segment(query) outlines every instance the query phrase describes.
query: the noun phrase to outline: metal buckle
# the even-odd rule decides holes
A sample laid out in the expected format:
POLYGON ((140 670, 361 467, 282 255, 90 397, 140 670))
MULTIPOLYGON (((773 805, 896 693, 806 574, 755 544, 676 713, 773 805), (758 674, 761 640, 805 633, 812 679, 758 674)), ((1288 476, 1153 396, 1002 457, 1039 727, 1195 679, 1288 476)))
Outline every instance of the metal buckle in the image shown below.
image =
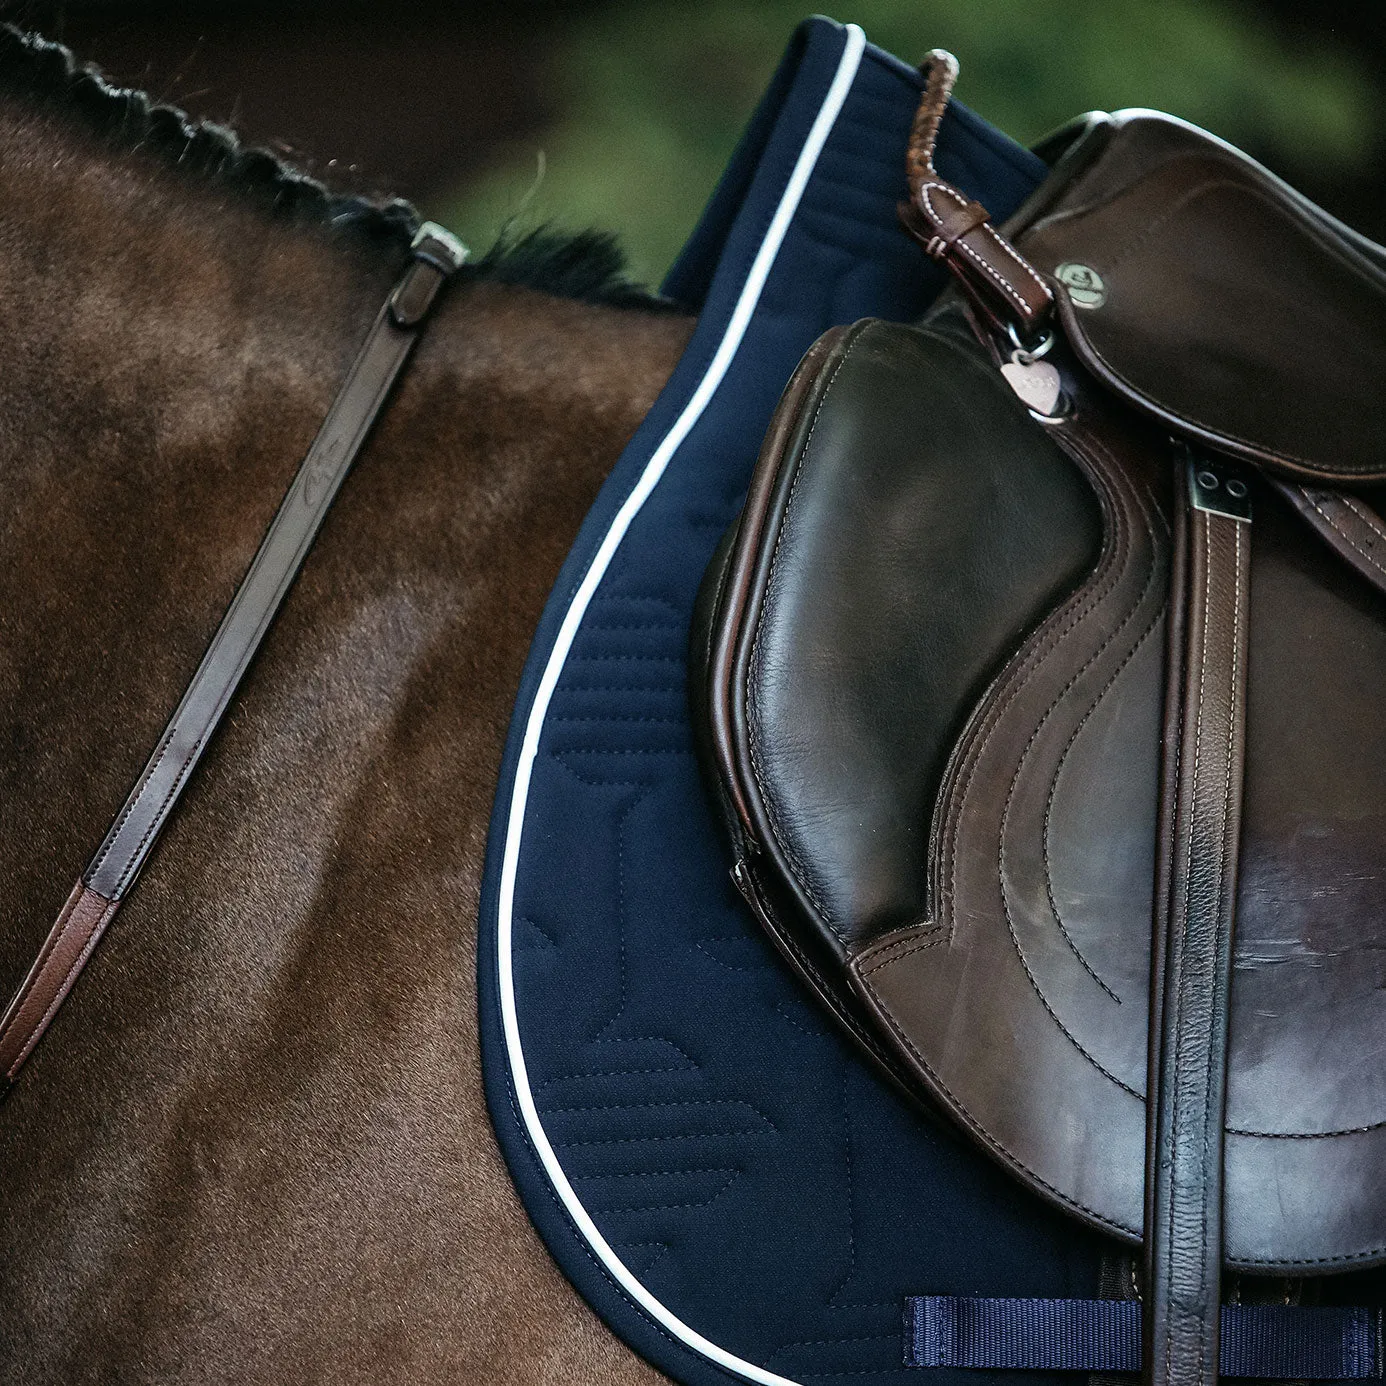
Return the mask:
POLYGON ((470 251, 455 235, 437 223, 426 221, 420 225, 412 241, 411 252, 414 258, 426 260, 445 274, 450 274, 467 261, 470 251))

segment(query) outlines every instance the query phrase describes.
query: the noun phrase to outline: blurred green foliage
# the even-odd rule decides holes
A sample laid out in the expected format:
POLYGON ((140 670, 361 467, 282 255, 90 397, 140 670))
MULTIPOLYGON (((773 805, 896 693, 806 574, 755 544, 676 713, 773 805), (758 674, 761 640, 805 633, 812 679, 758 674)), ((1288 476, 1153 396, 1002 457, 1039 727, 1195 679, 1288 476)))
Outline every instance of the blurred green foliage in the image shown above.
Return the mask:
MULTIPOLYGON (((1251 7, 1231 0, 839 0, 833 18, 859 23, 873 42, 912 61, 933 46, 949 47, 962 61, 958 97, 1020 141, 1031 142, 1084 110, 1150 105, 1183 116, 1266 158, 1292 179, 1297 168, 1350 172, 1373 158, 1380 134, 1372 74, 1344 50, 1289 41, 1251 7)), ((543 138, 510 149, 484 174, 433 211, 475 245, 487 245, 506 224, 519 231, 545 221, 574 229, 592 226, 619 232, 636 278, 656 283, 686 237, 805 7, 804 0, 768 0, 750 7, 720 0, 624 0, 570 25, 559 44, 551 77, 562 118, 543 138)))

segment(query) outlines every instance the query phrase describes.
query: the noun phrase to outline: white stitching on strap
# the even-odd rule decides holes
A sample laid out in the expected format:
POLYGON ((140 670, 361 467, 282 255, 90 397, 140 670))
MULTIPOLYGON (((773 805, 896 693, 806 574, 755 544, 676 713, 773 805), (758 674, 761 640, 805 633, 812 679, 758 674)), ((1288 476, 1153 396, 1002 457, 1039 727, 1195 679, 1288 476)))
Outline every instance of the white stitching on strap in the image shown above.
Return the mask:
POLYGON ((1353 513, 1374 533, 1382 539, 1386 539, 1386 532, 1374 518, 1372 511, 1353 496, 1344 494, 1337 498, 1353 513))
MULTIPOLYGON (((998 284, 1006 294, 1028 314, 1030 310, 1030 306, 1010 283, 993 267, 988 264, 960 239, 951 243, 963 252, 998 284)), ((940 185, 933 185, 923 190, 923 198, 930 214, 937 221, 941 221, 929 195, 931 188, 940 185)))
MULTIPOLYGON (((1034 310, 1018 291, 996 268, 989 264, 960 238, 951 242, 996 282, 1028 317, 1034 310)), ((976 228, 989 235, 991 244, 1003 253, 1038 285, 1047 300, 1051 293, 1033 269, 988 223, 982 223, 976 228)), ((937 189, 955 199, 960 209, 968 205, 954 189, 942 184, 927 184, 921 190, 921 198, 934 221, 941 224, 942 220, 932 200, 931 193, 937 189)))
MULTIPOLYGON (((1380 572, 1386 575, 1386 565, 1368 549, 1328 512, 1312 492, 1305 489, 1304 494, 1314 509, 1324 520, 1362 559, 1380 572)), ((1341 498, 1347 503, 1354 514, 1371 528, 1375 528, 1345 498, 1341 498)))

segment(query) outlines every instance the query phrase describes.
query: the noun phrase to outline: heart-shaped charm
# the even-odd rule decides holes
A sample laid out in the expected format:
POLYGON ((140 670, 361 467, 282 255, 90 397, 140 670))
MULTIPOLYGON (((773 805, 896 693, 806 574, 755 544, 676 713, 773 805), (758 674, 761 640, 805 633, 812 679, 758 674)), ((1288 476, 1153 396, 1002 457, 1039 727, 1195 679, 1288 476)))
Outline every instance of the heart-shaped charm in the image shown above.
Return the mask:
POLYGON ((1035 361, 1024 362, 1012 359, 1001 366, 1002 374, 1021 401, 1035 413, 1052 418, 1058 412, 1062 395, 1060 376, 1056 368, 1047 362, 1035 361))

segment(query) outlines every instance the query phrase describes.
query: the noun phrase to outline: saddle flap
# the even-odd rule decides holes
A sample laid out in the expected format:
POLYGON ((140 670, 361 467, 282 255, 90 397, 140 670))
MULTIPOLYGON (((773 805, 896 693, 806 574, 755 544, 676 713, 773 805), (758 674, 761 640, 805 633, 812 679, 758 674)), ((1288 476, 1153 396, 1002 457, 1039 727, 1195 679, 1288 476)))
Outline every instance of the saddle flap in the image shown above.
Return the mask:
POLYGON ((1245 155, 1195 127, 1153 111, 1120 112, 1090 136, 1097 151, 1063 189, 1015 239, 1028 260, 1057 285, 1056 303, 1065 334, 1088 370, 1126 401, 1191 440, 1298 479, 1342 484, 1386 479, 1386 445, 1376 424, 1380 382, 1386 374, 1386 262, 1379 248, 1327 215, 1245 155))
POLYGON ((946 1113, 1031 1189, 1108 1234, 1134 1241, 1156 1220, 1160 1303, 1195 1324, 1174 1355, 1208 1357, 1220 1262, 1257 1273, 1386 1263, 1386 1085, 1377 1056, 1386 1003, 1381 984, 1386 729, 1375 708, 1386 673, 1386 532, 1367 487, 1386 477, 1386 449, 1373 438, 1370 384, 1386 361, 1386 256, 1219 141, 1173 119, 1143 112, 1091 119, 1025 209, 987 240, 974 208, 948 223, 930 145, 955 65, 937 56, 912 139, 906 227, 963 287, 913 328, 869 322, 827 339, 805 360, 776 412, 737 531, 709 577, 696 641, 710 724, 703 748, 724 796, 741 892, 813 989, 911 1092, 946 1113), (1148 1104, 1187 1157, 1158 1220, 1147 1215, 1148 1104), (1008 307, 1011 270, 1051 289, 1061 321, 1051 357, 1038 339, 1049 308, 1008 307), (1208 504, 1217 451, 1254 462, 1267 478, 1225 470, 1227 503, 1208 504))

